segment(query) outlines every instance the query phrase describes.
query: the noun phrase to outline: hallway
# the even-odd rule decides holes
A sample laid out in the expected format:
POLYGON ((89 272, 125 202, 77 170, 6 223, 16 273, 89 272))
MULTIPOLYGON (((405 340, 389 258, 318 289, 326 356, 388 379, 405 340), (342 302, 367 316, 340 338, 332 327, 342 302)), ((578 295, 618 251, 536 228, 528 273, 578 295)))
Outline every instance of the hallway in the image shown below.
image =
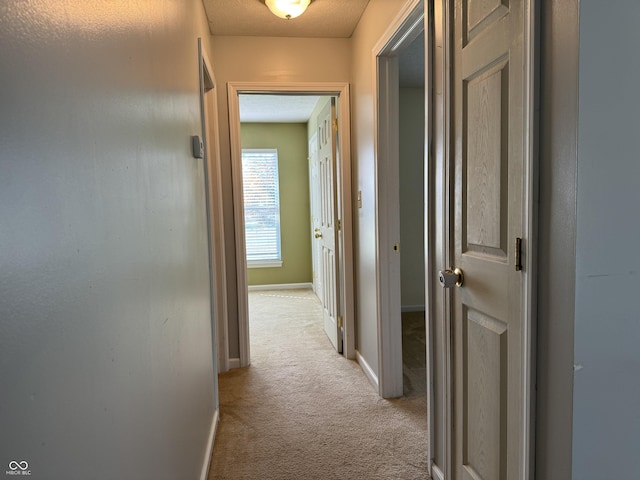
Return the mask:
POLYGON ((252 365, 247 368, 233 370, 219 377, 221 420, 215 443, 209 480, 228 479, 331 479, 335 478, 368 479, 402 478, 406 480, 427 478, 427 455, 426 397, 419 395, 389 401, 380 399, 357 364, 337 354, 332 348, 322 328, 321 306, 311 290, 252 291, 249 295, 252 365))

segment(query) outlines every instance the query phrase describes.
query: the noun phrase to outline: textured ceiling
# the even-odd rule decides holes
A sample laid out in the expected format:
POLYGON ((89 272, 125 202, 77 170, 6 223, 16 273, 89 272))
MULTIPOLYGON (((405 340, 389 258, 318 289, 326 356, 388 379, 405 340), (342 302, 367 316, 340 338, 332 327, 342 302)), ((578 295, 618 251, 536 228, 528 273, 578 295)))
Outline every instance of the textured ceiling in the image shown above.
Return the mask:
POLYGON ((262 122, 285 123, 306 123, 309 119, 320 97, 318 96, 269 95, 239 94, 240 118, 241 122, 262 122))
POLYGON ((350 38, 369 0, 314 0, 302 16, 289 20, 281 19, 272 14, 261 0, 203 0, 211 35, 246 36, 311 37, 321 37, 350 38))

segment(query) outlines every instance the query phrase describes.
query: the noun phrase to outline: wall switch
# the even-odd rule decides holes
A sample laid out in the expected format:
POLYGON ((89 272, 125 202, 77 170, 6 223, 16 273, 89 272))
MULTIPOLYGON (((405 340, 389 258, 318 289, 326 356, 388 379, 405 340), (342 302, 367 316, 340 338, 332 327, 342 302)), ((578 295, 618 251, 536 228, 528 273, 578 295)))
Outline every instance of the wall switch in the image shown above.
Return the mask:
POLYGON ((204 158, 204 145, 203 141, 200 136, 196 135, 191 136, 192 144, 192 153, 194 158, 198 158, 200 159, 204 158))

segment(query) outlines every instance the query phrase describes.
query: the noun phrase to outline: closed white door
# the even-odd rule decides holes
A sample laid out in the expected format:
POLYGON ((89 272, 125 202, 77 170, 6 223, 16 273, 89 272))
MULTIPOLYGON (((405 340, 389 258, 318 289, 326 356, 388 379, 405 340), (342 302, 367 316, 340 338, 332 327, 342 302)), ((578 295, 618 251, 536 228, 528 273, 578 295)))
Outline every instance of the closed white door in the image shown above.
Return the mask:
POLYGON ((525 334, 526 314, 523 302, 526 272, 521 269, 521 245, 530 241, 526 220, 525 186, 529 139, 527 116, 532 108, 526 84, 530 68, 527 55, 529 0, 455 0, 453 64, 453 154, 455 158, 455 172, 453 186, 453 265, 462 270, 461 285, 452 289, 453 372, 454 478, 458 480, 524 480, 528 454, 525 440, 528 429, 527 389, 529 361, 525 358, 530 337, 525 334))
POLYGON ((326 333, 337 352, 342 352, 342 333, 338 320, 338 264, 337 237, 338 233, 337 222, 336 173, 336 160, 335 103, 333 98, 322 111, 318 117, 318 130, 317 134, 320 195, 320 225, 315 227, 314 238, 321 239, 320 254, 320 272, 322 285, 320 299, 323 306, 324 326, 326 333))

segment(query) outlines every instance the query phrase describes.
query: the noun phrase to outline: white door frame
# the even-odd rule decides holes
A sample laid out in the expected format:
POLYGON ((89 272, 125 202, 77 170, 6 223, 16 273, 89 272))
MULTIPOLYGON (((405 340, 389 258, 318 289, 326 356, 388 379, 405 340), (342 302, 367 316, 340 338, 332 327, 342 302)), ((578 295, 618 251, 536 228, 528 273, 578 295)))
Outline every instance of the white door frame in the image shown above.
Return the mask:
MULTIPOLYGON (((378 348, 378 379, 379 393, 384 399, 403 396, 402 344, 400 272, 400 256, 396 245, 400 243, 399 204, 399 139, 398 116, 399 105, 398 64, 398 53, 408 46, 424 29, 424 0, 409 1, 391 24, 373 49, 374 78, 377 85, 377 93, 374 97, 374 122, 376 129, 374 140, 376 183, 376 244, 378 264, 377 274, 378 348)), ((425 305, 429 305, 429 288, 425 289, 425 305)), ((425 140, 425 159, 428 159, 427 144, 425 140)), ((429 279, 429 270, 425 270, 429 279)))
POLYGON ((451 404, 453 391, 451 356, 451 309, 446 290, 434 284, 436 269, 449 267, 452 256, 450 238, 452 220, 450 216, 451 194, 450 188, 451 166, 448 162, 450 154, 451 126, 451 44, 449 23, 451 14, 449 0, 432 0, 433 7, 431 25, 432 29, 427 36, 427 55, 431 55, 432 106, 430 112, 431 149, 432 153, 431 170, 432 177, 428 184, 432 191, 429 200, 432 204, 430 210, 431 245, 432 261, 427 276, 428 289, 432 294, 429 308, 430 316, 427 323, 427 353, 429 429, 429 449, 428 462, 433 480, 444 480, 452 477, 452 440, 453 424, 451 404), (436 441, 441 448, 442 458, 435 459, 436 441), (442 439, 436 436, 436 421, 442 434, 442 439), (441 410, 436 413, 436 396, 441 410))
POLYGON ((220 415, 219 408, 218 372, 221 368, 220 361, 224 359, 219 350, 222 346, 228 359, 226 295, 226 285, 223 274, 221 282, 217 273, 220 269, 219 261, 221 257, 224 267, 224 245, 219 243, 219 238, 223 237, 222 225, 215 221, 216 215, 222 214, 221 192, 218 184, 220 177, 219 144, 218 135, 216 90, 217 86, 211 63, 201 38, 198 37, 199 85, 202 137, 205 147, 203 163, 205 182, 205 200, 206 204, 209 263, 211 324, 212 334, 212 366, 214 373, 213 383, 214 413, 208 437, 200 479, 207 478, 210 467, 213 445, 220 415), (217 169, 217 176, 212 170, 217 169), (208 112, 213 114, 211 119, 208 112))
POLYGON ((250 344, 248 310, 244 217, 242 179, 241 147, 239 101, 239 94, 289 94, 304 95, 337 96, 337 104, 339 139, 338 157, 339 165, 339 188, 341 201, 338 213, 342 224, 339 238, 341 278, 340 307, 344 322, 343 355, 350 359, 355 358, 355 319, 352 228, 351 162, 350 131, 350 103, 348 83, 297 83, 228 82, 228 93, 234 216, 236 246, 236 272, 237 276, 240 367, 248 366, 250 362, 250 344))
POLYGON ((206 180, 207 206, 210 259, 212 270, 211 276, 212 290, 212 296, 216 303, 213 307, 212 313, 215 317, 217 356, 217 372, 226 372, 229 368, 228 337, 227 286, 225 275, 226 263, 224 240, 223 209, 221 176, 219 131, 218 122, 217 85, 213 71, 212 64, 199 38, 201 89, 201 109, 203 121, 202 128, 203 141, 206 147, 204 160, 206 180), (212 114, 210 118, 208 111, 212 114))

